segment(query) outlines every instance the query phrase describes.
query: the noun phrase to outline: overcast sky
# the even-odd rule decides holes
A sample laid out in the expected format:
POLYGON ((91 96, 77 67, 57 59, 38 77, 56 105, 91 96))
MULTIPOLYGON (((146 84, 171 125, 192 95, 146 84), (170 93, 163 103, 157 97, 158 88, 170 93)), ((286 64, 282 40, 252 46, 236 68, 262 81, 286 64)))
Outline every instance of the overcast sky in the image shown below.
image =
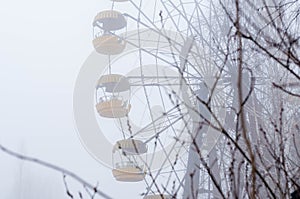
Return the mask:
MULTIPOLYGON (((99 182, 99 188, 115 198, 124 198, 124 194, 129 198, 142 198, 137 196, 144 191, 144 183, 117 183, 112 176, 111 171, 100 164, 89 155, 81 145, 75 129, 72 106, 74 84, 81 66, 93 49, 92 44, 92 20, 99 11, 110 8, 112 2, 108 0, 96 1, 98 0, 80 1, 67 0, 61 1, 57 0, 47 1, 29 0, 25 1, 17 0, 6 1, 1 0, 0 13, 0 91, 1 95, 0 106, 0 143, 7 147, 23 154, 33 156, 61 166, 75 172, 91 183, 99 182)), ((15 198, 30 199, 66 198, 61 174, 56 173, 35 165, 18 161, 0 152, 0 198, 15 199, 15 198)), ((82 187, 70 182, 71 189, 75 191, 82 187)))

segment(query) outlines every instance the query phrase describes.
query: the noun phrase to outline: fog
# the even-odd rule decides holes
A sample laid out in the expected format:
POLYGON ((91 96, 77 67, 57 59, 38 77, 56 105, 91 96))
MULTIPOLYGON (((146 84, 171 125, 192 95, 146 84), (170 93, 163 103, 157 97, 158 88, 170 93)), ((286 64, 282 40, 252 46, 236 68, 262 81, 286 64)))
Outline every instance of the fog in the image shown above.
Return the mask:
MULTIPOLYGON (((130 198, 138 198, 143 189, 143 183, 123 184, 117 183, 113 178, 111 170, 103 166, 91 157, 85 150, 81 144, 74 125, 72 103, 74 84, 81 65, 92 51, 92 21, 96 13, 103 9, 107 8, 111 5, 111 1, 73 1, 69 0, 63 1, 42 1, 34 0, 22 1, 18 0, 6 1, 2 0, 0 8, 0 64, 1 68, 0 77, 0 90, 1 94, 0 107, 0 143, 5 146, 22 154, 36 157, 68 169, 76 173, 91 183, 96 185, 99 181, 99 189, 116 198, 122 198, 125 192, 130 198)), ((0 198, 15 199, 50 199, 67 198, 65 191, 61 174, 39 166, 17 160, 3 153, 0 153, 0 198)), ((71 190, 78 198, 77 190, 84 192, 83 187, 71 180, 69 184, 71 190)))

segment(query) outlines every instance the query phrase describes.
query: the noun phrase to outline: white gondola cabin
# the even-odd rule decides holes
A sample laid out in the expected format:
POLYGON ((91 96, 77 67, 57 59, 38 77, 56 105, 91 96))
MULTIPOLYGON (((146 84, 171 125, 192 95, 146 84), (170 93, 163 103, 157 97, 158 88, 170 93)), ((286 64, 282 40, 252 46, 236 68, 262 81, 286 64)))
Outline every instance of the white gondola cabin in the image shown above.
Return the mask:
POLYGON ((97 99, 96 109, 100 116, 110 118, 118 118, 125 117, 129 112, 131 108, 130 101, 129 102, 130 94, 130 83, 126 77, 118 74, 108 74, 110 75, 105 75, 100 78, 97 85, 96 92, 96 101, 97 99))
POLYGON ((145 177, 145 171, 146 171, 145 167, 145 163, 143 159, 142 160, 141 155, 146 153, 147 152, 147 148, 146 144, 139 140, 129 139, 125 139, 127 140, 122 140, 117 142, 114 147, 113 150, 113 162, 114 168, 112 171, 113 175, 117 181, 128 182, 135 182, 142 181, 145 177))
POLYGON ((119 37, 119 31, 124 31, 121 29, 123 29, 127 26, 127 22, 123 14, 117 11, 111 10, 107 10, 99 13, 97 15, 94 20, 93 25, 93 29, 94 35, 93 44, 96 51, 101 54, 110 55, 114 55, 119 54, 125 49, 126 43, 120 35, 119 37))

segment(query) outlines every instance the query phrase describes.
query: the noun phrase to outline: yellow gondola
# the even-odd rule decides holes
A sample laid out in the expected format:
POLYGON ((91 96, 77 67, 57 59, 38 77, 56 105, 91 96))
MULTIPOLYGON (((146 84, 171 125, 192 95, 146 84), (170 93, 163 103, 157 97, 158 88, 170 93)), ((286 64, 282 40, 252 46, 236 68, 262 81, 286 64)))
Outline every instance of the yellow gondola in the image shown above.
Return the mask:
POLYGON ((113 175, 117 181, 128 182, 135 182, 142 181, 145 177, 146 174, 145 169, 145 164, 143 160, 141 159, 140 155, 144 154, 147 152, 147 148, 146 144, 141 141, 132 139, 125 139, 127 140, 122 140, 117 142, 114 147, 113 150, 113 162, 114 168, 112 171, 113 175))
POLYGON ((105 75, 100 78, 97 85, 96 97, 97 99, 96 109, 100 116, 110 118, 119 118, 124 117, 130 112, 131 106, 129 101, 130 91, 130 84, 127 78, 124 76, 116 74, 108 74, 110 75, 105 75))
POLYGON ((93 44, 96 51, 101 54, 110 55, 120 54, 125 48, 126 46, 126 41, 121 38, 117 35, 116 31, 120 30, 126 27, 127 26, 127 22, 124 16, 120 12, 112 10, 108 10, 98 13, 97 15, 94 19, 93 25, 94 29, 94 35, 93 44), (113 32, 115 34, 110 34, 113 32))

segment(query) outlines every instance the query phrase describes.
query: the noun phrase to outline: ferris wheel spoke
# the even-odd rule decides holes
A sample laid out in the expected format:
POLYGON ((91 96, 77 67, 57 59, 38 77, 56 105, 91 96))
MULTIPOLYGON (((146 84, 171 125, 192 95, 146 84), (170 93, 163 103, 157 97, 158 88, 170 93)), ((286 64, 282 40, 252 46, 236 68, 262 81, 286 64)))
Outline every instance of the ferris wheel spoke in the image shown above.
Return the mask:
POLYGON ((152 122, 156 122, 162 119, 166 116, 169 116, 170 113, 171 115, 174 110, 176 111, 177 107, 174 107, 172 108, 166 112, 162 114, 162 115, 158 117, 154 120, 152 121, 148 124, 147 124, 134 134, 131 136, 133 137, 138 135, 144 131, 148 129, 148 130, 151 129, 152 125, 153 127, 152 122))
MULTIPOLYGON (((150 113, 150 115, 154 115, 152 113, 152 109, 149 109, 150 105, 149 103, 148 106, 145 106, 144 109, 140 122, 139 126, 140 125, 141 125, 145 116, 145 115, 148 109, 150 113)), ((152 87, 149 94, 151 96, 153 89, 152 91, 152 87)), ((155 123, 153 123, 154 128, 155 130, 155 123)), ((153 117, 152 120, 150 121, 153 121, 153 117)))
MULTIPOLYGON (((161 164, 161 169, 158 170, 156 175, 154 179, 158 179, 156 178, 161 174, 162 170, 162 169, 167 162, 169 162, 169 163, 173 169, 174 164, 173 166, 174 163, 169 159, 169 155, 174 148, 176 143, 174 143, 172 148, 169 152, 169 153, 166 152, 164 148, 162 143, 161 142, 159 138, 157 138, 158 143, 161 145, 163 152, 165 155, 165 159, 162 165, 161 164)), ((178 181, 180 181, 180 179, 177 173, 176 172, 174 173, 178 181)), ((154 184, 150 185, 150 190, 151 188, 153 185, 154 184)))

